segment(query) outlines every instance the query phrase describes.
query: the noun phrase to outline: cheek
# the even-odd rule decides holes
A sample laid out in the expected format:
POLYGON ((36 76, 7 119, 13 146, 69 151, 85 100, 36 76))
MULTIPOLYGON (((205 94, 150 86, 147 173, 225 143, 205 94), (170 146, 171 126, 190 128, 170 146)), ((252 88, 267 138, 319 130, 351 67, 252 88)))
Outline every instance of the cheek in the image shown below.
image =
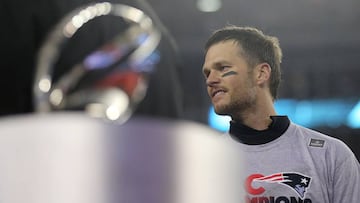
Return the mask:
POLYGON ((238 98, 240 97, 247 92, 250 87, 249 83, 244 80, 242 79, 244 78, 235 78, 233 79, 228 81, 228 90, 230 91, 233 98, 238 98))
POLYGON ((229 88, 230 89, 233 91, 234 91, 244 88, 245 83, 242 78, 238 77, 234 77, 226 81, 227 85, 229 88))
POLYGON ((211 88, 207 86, 207 93, 210 98, 211 96, 210 90, 211 88))

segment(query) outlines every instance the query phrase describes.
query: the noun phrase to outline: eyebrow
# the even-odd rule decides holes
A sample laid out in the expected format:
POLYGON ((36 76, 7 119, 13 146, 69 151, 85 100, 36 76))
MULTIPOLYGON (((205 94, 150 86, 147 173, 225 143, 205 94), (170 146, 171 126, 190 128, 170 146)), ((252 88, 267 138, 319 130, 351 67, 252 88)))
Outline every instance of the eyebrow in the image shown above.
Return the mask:
MULTIPOLYGON (((214 64, 210 66, 215 67, 223 66, 225 64, 226 65, 230 65, 230 63, 229 62, 224 60, 219 60, 221 61, 218 61, 214 63, 212 63, 214 64)), ((203 69, 209 69, 211 68, 204 67, 203 65, 203 69)))
POLYGON ((224 65, 228 66, 232 66, 233 65, 226 60, 222 59, 219 60, 214 63, 212 63, 210 67, 211 67, 211 68, 203 66, 202 69, 203 74, 205 74, 209 72, 210 72, 211 69, 217 69, 217 67, 224 66, 224 65))
POLYGON ((216 66, 220 66, 225 64, 230 65, 230 63, 228 61, 224 60, 219 60, 221 61, 217 61, 214 65, 216 66))

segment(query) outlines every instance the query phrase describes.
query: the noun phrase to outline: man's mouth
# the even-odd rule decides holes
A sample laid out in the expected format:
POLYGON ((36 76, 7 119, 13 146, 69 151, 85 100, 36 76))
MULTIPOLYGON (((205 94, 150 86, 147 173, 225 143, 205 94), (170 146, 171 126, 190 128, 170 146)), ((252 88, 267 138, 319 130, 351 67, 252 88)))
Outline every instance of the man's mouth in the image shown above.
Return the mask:
POLYGON ((213 91, 211 95, 213 97, 215 97, 221 94, 225 93, 225 91, 221 89, 219 89, 214 91, 213 91))

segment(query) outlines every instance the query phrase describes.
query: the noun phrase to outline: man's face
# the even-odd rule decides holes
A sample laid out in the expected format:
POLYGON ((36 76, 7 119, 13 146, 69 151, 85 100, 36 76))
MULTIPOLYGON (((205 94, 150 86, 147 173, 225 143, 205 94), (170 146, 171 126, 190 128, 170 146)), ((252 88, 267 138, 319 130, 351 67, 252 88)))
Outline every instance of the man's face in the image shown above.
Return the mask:
POLYGON ((256 89, 252 72, 247 63, 244 57, 240 54, 239 47, 233 40, 227 40, 229 41, 220 42, 213 45, 208 49, 203 66, 203 72, 206 79, 207 89, 216 113, 223 115, 238 116, 242 114, 247 110, 254 106, 256 99, 256 89))

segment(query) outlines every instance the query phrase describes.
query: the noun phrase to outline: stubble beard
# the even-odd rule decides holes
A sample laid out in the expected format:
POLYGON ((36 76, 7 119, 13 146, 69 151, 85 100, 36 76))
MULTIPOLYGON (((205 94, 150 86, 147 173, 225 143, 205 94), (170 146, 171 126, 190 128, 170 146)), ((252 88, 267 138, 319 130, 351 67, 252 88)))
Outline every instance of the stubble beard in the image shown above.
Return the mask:
POLYGON ((238 94, 231 97, 229 102, 225 104, 217 105, 215 108, 215 112, 219 115, 227 115, 232 117, 233 118, 241 118, 244 114, 252 109, 253 109, 256 104, 256 87, 250 84, 245 94, 242 95, 242 96, 238 94))

